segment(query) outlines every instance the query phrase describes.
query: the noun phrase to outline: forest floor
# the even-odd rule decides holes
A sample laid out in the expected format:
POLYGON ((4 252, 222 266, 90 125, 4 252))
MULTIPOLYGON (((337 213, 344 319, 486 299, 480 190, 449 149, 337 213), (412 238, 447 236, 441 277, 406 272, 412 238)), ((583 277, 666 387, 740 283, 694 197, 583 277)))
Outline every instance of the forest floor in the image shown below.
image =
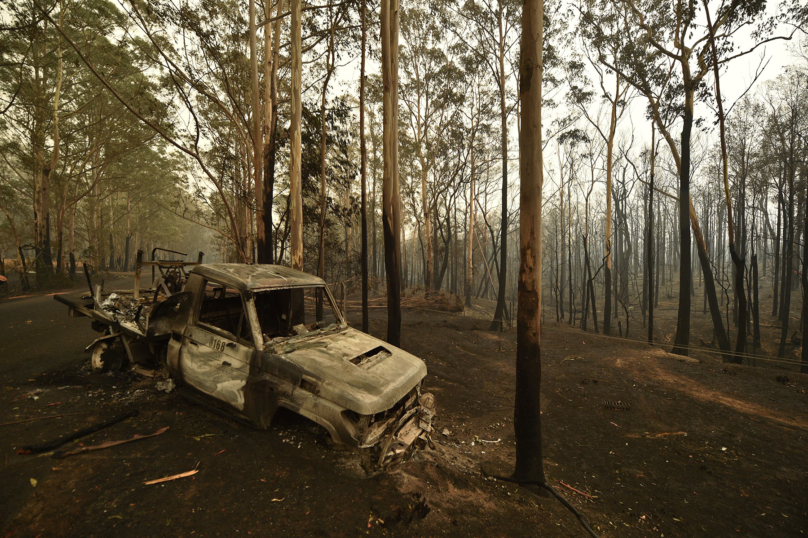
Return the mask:
MULTIPOLYGON (((420 450, 411 460, 385 472, 369 474, 361 467, 362 453, 330 449, 323 429, 295 414, 280 410, 268 431, 254 430, 199 406, 177 394, 157 391, 156 380, 129 373, 93 374, 77 340, 89 328, 86 319, 67 319, 65 309, 48 298, 15 300, 0 306, 0 361, 25 360, 26 368, 3 368, 0 393, 0 424, 53 414, 87 413, 49 420, 0 426, 0 484, 0 537, 71 536, 232 536, 236 535, 329 536, 586 536, 576 518, 555 499, 537 496, 521 487, 483 477, 481 467, 494 474, 509 475, 514 463, 513 405, 515 369, 515 332, 488 332, 490 303, 479 302, 472 316, 421 309, 405 309, 401 346, 428 363, 425 389, 435 394, 439 405, 434 449, 420 450), (170 428, 166 433, 149 439, 63 459, 15 454, 18 447, 50 440, 132 408, 141 414, 80 440, 87 446, 170 428), (193 476, 154 486, 143 482, 195 469, 193 476), (36 353, 14 347, 16 338, 38 339, 36 353), (33 333, 38 316, 59 326, 48 333, 33 333), (61 354, 62 361, 50 362, 46 358, 61 354)), ((544 323, 542 403, 546 479, 580 510, 601 536, 801 536, 808 531, 808 460, 808 376, 787 370, 723 364, 710 354, 686 359, 640 343, 599 336, 553 322, 544 323), (609 401, 627 404, 628 409, 610 409, 609 401)), ((370 333, 385 338, 386 311, 371 309, 370 333)), ((358 311, 348 313, 352 326, 360 325, 358 311)))

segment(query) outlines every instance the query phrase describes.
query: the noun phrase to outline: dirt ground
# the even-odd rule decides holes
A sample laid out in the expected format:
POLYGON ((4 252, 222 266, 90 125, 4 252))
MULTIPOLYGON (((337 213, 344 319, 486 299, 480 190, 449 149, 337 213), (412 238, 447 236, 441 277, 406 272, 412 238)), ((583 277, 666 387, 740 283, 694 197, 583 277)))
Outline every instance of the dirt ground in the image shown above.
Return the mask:
MULTIPOLYGON (((494 474, 508 475, 514 463, 513 406, 515 331, 491 334, 484 319, 420 309, 404 311, 403 348, 425 360, 429 370, 424 387, 436 395, 439 408, 435 447, 418 452, 413 459, 385 472, 368 473, 362 466, 363 453, 330 448, 323 429, 290 412, 279 412, 267 432, 250 428, 194 403, 177 391, 159 392, 155 380, 132 373, 97 374, 89 371, 89 356, 0 388, 0 423, 65 413, 86 413, 33 422, 0 426, 3 486, 0 490, 0 536, 232 536, 236 535, 329 536, 587 536, 575 517, 557 501, 481 475, 481 465, 494 474), (164 434, 128 444, 60 459, 15 453, 20 447, 49 440, 134 408, 140 415, 86 437, 69 447, 90 446, 169 428, 164 434), (196 469, 193 476, 153 486, 143 482, 196 469)), ((602 337, 548 321, 543 332, 543 375, 542 398, 546 478, 581 511, 601 536, 802 536, 808 529, 808 376, 789 371, 728 365, 708 356, 685 360, 646 345, 602 337)), ((384 309, 373 309, 371 333, 383 339, 386 329, 384 309)), ((348 313, 352 325, 359 325, 358 312, 348 313)), ((55 316, 67 314, 54 302, 55 316)))

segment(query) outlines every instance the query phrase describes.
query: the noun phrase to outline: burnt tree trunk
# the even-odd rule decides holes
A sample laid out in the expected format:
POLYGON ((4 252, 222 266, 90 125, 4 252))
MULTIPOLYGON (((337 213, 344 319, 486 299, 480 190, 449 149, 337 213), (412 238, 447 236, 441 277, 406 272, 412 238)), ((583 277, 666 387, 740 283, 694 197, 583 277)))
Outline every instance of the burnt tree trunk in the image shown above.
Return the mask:
MULTIPOLYGON (((544 483, 541 422, 541 295, 542 269, 542 189, 543 177, 541 119, 541 91, 543 70, 542 57, 543 27, 543 0, 525 0, 523 5, 519 92, 522 105, 522 128, 520 134, 520 265, 518 285, 516 376, 516 389, 514 413, 514 426, 516 441, 516 463, 513 477, 518 480, 544 483)), ((502 285, 499 301, 504 304, 504 289, 502 285)), ((504 255, 501 268, 504 281, 505 261, 504 255)), ((508 238, 503 234, 503 243, 508 238)))
POLYGON ((693 89, 688 88, 685 92, 685 98, 684 117, 681 138, 681 165, 679 181, 679 238, 680 255, 679 264, 679 302, 676 335, 672 353, 687 356, 690 339, 690 315, 691 305, 690 284, 692 276, 690 255, 691 247, 689 204, 690 196, 690 143, 693 118, 693 89))
POLYGON ((387 341, 393 346, 400 346, 401 334, 401 261, 400 238, 401 207, 399 186, 398 163, 398 66, 399 4, 398 0, 381 0, 381 27, 384 133, 383 147, 384 155, 383 196, 383 226, 388 309, 387 341))
POLYGON ((362 298, 362 331, 367 333, 369 329, 368 290, 368 237, 367 214, 367 152, 365 136, 365 73, 366 51, 366 0, 362 0, 361 25, 362 29, 359 102, 360 110, 359 114, 360 132, 360 160, 361 182, 361 264, 362 298))
POLYGON ((789 188, 788 207, 784 220, 787 241, 786 248, 785 273, 782 285, 783 294, 780 317, 781 321, 781 339, 778 351, 778 357, 784 358, 789 326, 789 321, 792 279, 794 227, 792 223, 793 217, 794 195, 794 183, 792 171, 789 171, 788 186, 789 188))

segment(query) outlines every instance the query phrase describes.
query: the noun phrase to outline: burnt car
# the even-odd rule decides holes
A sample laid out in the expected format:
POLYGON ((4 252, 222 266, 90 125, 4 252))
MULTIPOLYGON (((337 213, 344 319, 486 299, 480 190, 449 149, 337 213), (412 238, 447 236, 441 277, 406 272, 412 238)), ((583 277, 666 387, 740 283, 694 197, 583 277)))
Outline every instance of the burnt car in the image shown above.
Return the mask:
POLYGON ((323 426, 334 442, 351 447, 379 449, 379 465, 407 455, 414 447, 428 443, 435 411, 434 396, 421 392, 421 383, 428 370, 421 359, 347 325, 324 280, 283 266, 214 263, 194 265, 181 291, 140 309, 134 299, 93 297, 96 308, 70 303, 72 315, 91 315, 97 324, 111 318, 106 336, 93 343, 94 356, 108 356, 112 340, 120 339, 132 362, 138 362, 133 350, 140 343, 159 354, 169 373, 177 382, 222 404, 231 412, 261 428, 267 428, 278 408, 287 408, 323 426), (127 312, 136 312, 134 321, 125 320, 127 312))
POLYGON ((167 368, 179 381, 226 404, 258 426, 267 428, 278 406, 287 408, 308 418, 324 427, 335 442, 354 447, 369 447, 383 443, 380 461, 402 453, 418 439, 427 440, 434 412, 434 397, 420 392, 420 385, 427 372, 424 362, 412 355, 347 325, 323 279, 281 266, 232 264, 208 264, 195 266, 178 301, 177 316, 173 321, 166 357, 167 368))

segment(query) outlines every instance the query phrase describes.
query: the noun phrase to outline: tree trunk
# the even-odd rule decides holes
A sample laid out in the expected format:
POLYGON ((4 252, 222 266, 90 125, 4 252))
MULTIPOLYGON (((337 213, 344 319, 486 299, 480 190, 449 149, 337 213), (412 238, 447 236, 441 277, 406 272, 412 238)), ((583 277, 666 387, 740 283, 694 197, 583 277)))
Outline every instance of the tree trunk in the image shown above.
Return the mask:
MULTIPOLYGON (((541 368, 541 343, 542 221, 542 197, 543 175, 541 119, 541 90, 543 74, 542 54, 543 32, 543 0, 525 0, 523 5, 519 92, 522 105, 522 126, 520 134, 520 265, 518 284, 516 378, 514 425, 516 440, 516 463, 513 477, 520 481, 545 482, 543 463, 540 402, 541 368)), ((501 283, 505 276, 505 260, 504 255, 501 267, 501 283)), ((504 304, 504 288, 501 284, 500 303, 504 304)), ((503 233, 503 242, 508 237, 503 233)))
POLYGON ((374 279, 378 278, 379 274, 378 269, 377 236, 376 202, 377 154, 377 139, 374 135, 373 126, 373 116, 372 114, 370 120, 371 134, 370 132, 373 156, 371 175, 372 173, 371 198, 371 225, 372 230, 371 267, 371 274, 374 279))
MULTIPOLYGON (((736 349, 736 355, 732 361, 740 364, 742 360, 742 355, 746 350, 747 318, 747 302, 744 290, 744 278, 745 264, 736 247, 734 225, 732 217, 732 210, 730 190, 728 176, 728 159, 726 143, 725 117, 721 95, 719 70, 717 53, 714 38, 714 28, 711 21, 707 1, 703 0, 705 8, 712 54, 717 110, 719 121, 720 142, 722 161, 722 173, 728 220, 727 224, 730 254, 735 267, 735 281, 734 286, 738 304, 738 331, 736 349)), ((743 210, 742 201, 739 205, 739 216, 743 210)), ((739 200, 743 200, 742 193, 739 200)))
POLYGON ((365 76, 366 54, 366 0, 362 0, 361 23, 362 30, 361 47, 360 82, 359 97, 360 157, 361 189, 361 263, 362 297, 362 331, 366 333, 369 331, 368 286, 368 237, 367 214, 367 152, 365 136, 365 76))
MULTIPOLYGON (((782 199, 782 194, 781 189, 778 189, 778 200, 777 213, 776 234, 774 248, 774 263, 775 261, 773 288, 773 307, 771 315, 776 317, 778 310, 779 289, 778 291, 780 267, 780 256, 781 226, 781 216, 783 208, 782 199)), ((783 182, 781 177, 781 187, 783 182)))
POLYGON ((76 262, 74 250, 75 250, 75 237, 74 233, 75 229, 74 222, 75 224, 75 214, 76 204, 71 205, 71 211, 69 225, 69 258, 70 264, 69 275, 71 280, 75 280, 76 276, 76 262))
POLYGON ((301 121, 302 113, 301 90, 302 65, 301 30, 301 0, 290 0, 291 6, 291 106, 290 137, 291 144, 290 153, 290 188, 289 199, 291 231, 291 250, 290 255, 292 269, 303 270, 303 229, 301 157, 301 121))
POLYGON ((569 301, 568 301, 570 313, 569 322, 570 326, 574 324, 576 314, 575 309, 573 283, 572 249, 572 206, 571 193, 573 176, 571 174, 568 186, 568 209, 569 217, 567 223, 567 254, 568 276, 568 285, 569 301))
POLYGON ((680 249, 679 270, 679 304, 677 318, 676 336, 672 353, 687 356, 690 339, 690 313, 691 305, 690 284, 692 276, 690 255, 691 246, 689 204, 690 196, 690 142, 693 119, 693 113, 694 89, 690 88, 691 81, 686 78, 684 117, 681 139, 681 159, 679 199, 679 245, 680 249))
POLYGON ((387 340, 391 345, 400 346, 401 336, 401 255, 400 246, 401 208, 398 166, 398 82, 399 4, 398 0, 381 0, 381 30, 383 93, 383 141, 384 163, 383 188, 383 224, 388 310, 387 340))
MULTIPOLYGON (((328 85, 333 72, 334 36, 334 22, 331 16, 331 10, 329 7, 329 23, 330 29, 328 47, 326 54, 326 74, 322 89, 320 114, 321 122, 320 159, 320 208, 319 231, 319 246, 318 277, 325 278, 325 232, 326 210, 326 160, 327 138, 326 106, 328 85)), ((323 294, 318 291, 316 302, 316 320, 323 320, 323 294)), ((346 257, 348 252, 347 243, 347 225, 346 228, 346 257)), ((346 268, 346 279, 347 277, 347 266, 346 268)))
POLYGON ((20 260, 22 270, 21 275, 21 289, 23 293, 30 291, 31 287, 29 282, 27 265, 25 255, 21 246, 18 243, 17 249, 20 260))
MULTIPOLYGON (((806 343, 806 338, 808 335, 808 316, 805 315, 805 309, 808 308, 808 242, 804 238, 803 243, 803 257, 801 281, 803 290, 803 311, 801 328, 802 336, 802 342, 801 357, 802 363, 800 367, 800 372, 804 374, 808 373, 808 346, 806 343)), ((803 230, 805 238, 808 238, 808 211, 805 214, 803 230)), ((756 324, 756 336, 759 331, 756 324)))
POLYGON ((564 310, 564 295, 565 273, 565 268, 566 264, 564 260, 565 252, 565 231, 564 208, 564 192, 563 169, 560 160, 560 149, 559 152, 559 168, 561 175, 559 194, 559 211, 560 233, 560 254, 559 270, 560 274, 559 283, 559 287, 557 293, 560 314, 560 318, 564 319, 565 315, 564 310))
POLYGON ((427 170, 423 163, 423 159, 421 159, 422 163, 421 170, 421 194, 422 208, 424 223, 424 235, 426 242, 426 266, 424 276, 424 281, 425 287, 427 294, 432 287, 434 280, 434 245, 431 220, 430 209, 427 193, 427 170))
MULTIPOLYGON (((281 17, 275 21, 272 38, 270 43, 270 24, 265 25, 264 36, 265 66, 264 64, 265 79, 264 146, 264 174, 263 217, 266 246, 263 257, 259 254, 259 263, 266 264, 274 263, 275 246, 273 236, 273 212, 275 169, 277 145, 277 121, 278 117, 277 76, 279 57, 281 17)), ((265 2, 265 15, 268 20, 273 15, 269 2, 265 2)), ((276 13, 281 13, 284 1, 278 0, 276 13)))
POLYGON ((761 346, 760 321, 759 294, 758 261, 756 253, 752 255, 751 261, 752 265, 753 295, 753 308, 752 313, 754 322, 753 337, 753 344, 754 352, 757 352, 761 346))
POLYGON ((787 341, 787 335, 789 327, 790 309, 790 303, 792 292, 791 288, 793 271, 793 259, 794 231, 793 220, 794 192, 793 163, 789 163, 792 170, 789 170, 788 185, 789 189, 788 206, 787 214, 784 220, 785 228, 787 239, 785 267, 785 277, 782 284, 783 296, 781 303, 781 339, 778 351, 778 357, 785 358, 785 348, 787 341))
POLYGON ((650 169, 649 200, 648 209, 648 232, 647 237, 648 245, 647 249, 648 311, 648 343, 653 345, 654 339, 654 207, 653 203, 654 197, 654 174, 656 147, 654 140, 655 131, 652 124, 651 162, 650 169))
POLYGON ((249 35, 251 78, 251 113, 253 122, 252 131, 252 147, 254 190, 256 214, 255 218, 256 230, 257 257, 260 262, 268 257, 267 252, 269 247, 266 241, 264 213, 264 198, 265 194, 262 175, 263 171, 263 154, 264 146, 262 136, 261 120, 262 116, 260 105, 258 66, 256 13, 255 0, 249 0, 249 35))
POLYGON ((465 307, 472 307, 472 300, 471 300, 473 284, 473 254, 474 218, 475 213, 474 208, 474 179, 476 170, 474 156, 474 149, 472 144, 471 153, 471 172, 469 192, 469 203, 467 208, 467 212, 469 225, 467 231, 467 256, 466 275, 465 298, 465 307))
POLYGON ((610 336, 611 329, 612 287, 612 204, 613 146, 616 127, 617 109, 619 102, 619 89, 620 77, 616 74, 616 91, 611 111, 609 136, 607 142, 606 173, 606 209, 604 238, 605 242, 604 293, 605 297, 604 306, 604 320, 603 333, 610 336))
MULTIPOLYGON (((508 146, 507 111, 505 97, 505 47, 503 29, 503 7, 500 3, 498 16, 499 32, 499 82, 500 104, 502 163, 502 185, 500 247, 499 279, 496 309, 490 328, 491 331, 501 330, 505 311, 505 299, 507 275, 507 239, 508 217, 508 146)), ((543 13, 543 0, 527 0, 542 3, 542 7, 537 8, 543 13)), ((531 68, 541 70, 542 66, 532 66, 531 68)), ((534 29, 541 35, 542 29, 534 29)))

